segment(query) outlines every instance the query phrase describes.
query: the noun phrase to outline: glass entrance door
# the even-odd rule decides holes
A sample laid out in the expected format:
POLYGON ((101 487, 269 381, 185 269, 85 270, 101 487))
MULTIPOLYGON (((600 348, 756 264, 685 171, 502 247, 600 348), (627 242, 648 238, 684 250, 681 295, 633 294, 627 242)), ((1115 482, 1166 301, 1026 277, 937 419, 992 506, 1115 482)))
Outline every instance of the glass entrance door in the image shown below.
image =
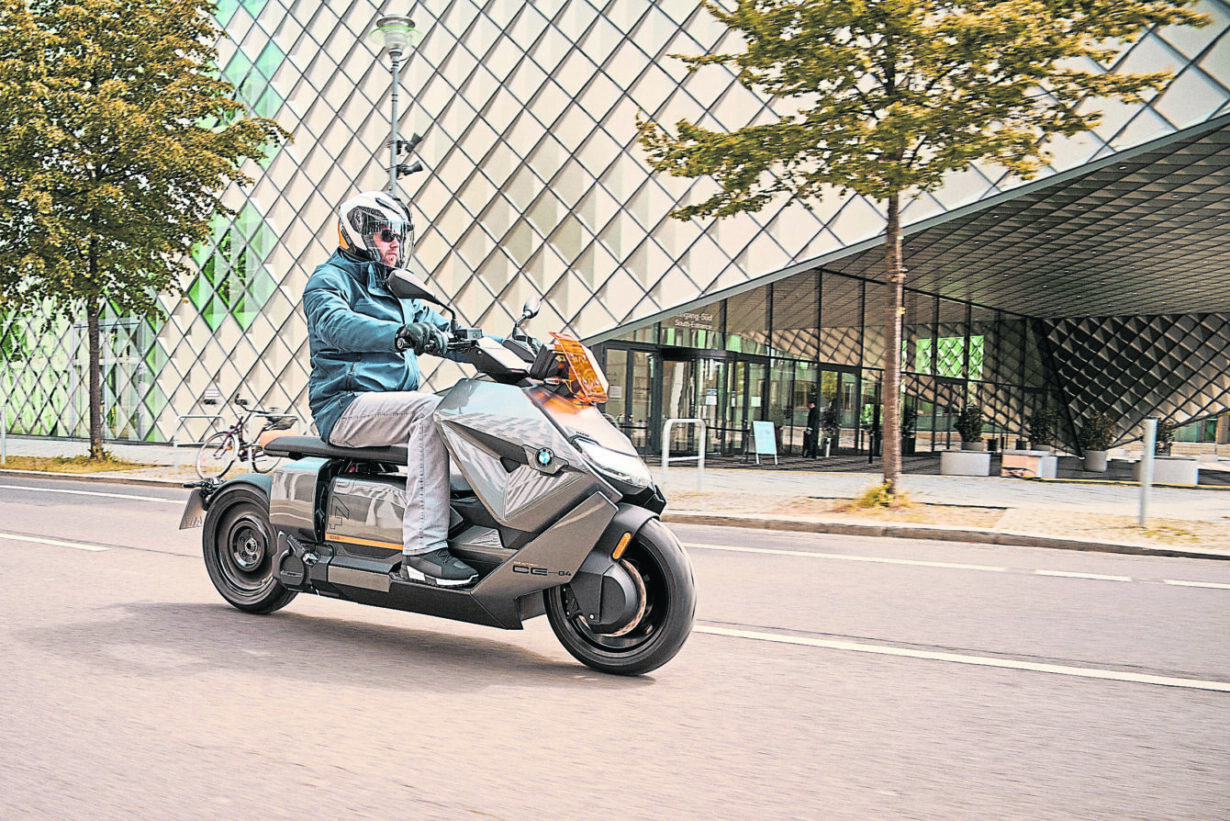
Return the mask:
POLYGON ((738 455, 751 445, 751 422, 764 419, 768 374, 768 361, 740 359, 734 362, 730 368, 729 397, 726 429, 727 433, 725 453, 738 455))
POLYGON ((657 397, 655 382, 661 366, 657 352, 643 350, 611 349, 606 352, 605 370, 609 383, 608 400, 604 408, 615 420, 616 424, 640 452, 653 451, 659 447, 660 426, 655 422, 661 415, 655 412, 657 397))

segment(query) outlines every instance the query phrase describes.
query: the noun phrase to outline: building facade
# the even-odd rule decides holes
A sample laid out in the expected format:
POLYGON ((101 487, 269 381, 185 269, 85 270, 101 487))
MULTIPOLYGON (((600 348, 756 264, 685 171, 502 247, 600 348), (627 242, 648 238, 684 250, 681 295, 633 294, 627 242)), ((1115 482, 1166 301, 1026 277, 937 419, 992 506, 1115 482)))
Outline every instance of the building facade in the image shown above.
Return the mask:
MULTIPOLYGON (((607 409, 641 447, 658 449, 663 419, 705 417, 711 450, 738 452, 752 420, 774 421, 783 448, 799 449, 806 403, 813 398, 841 414, 843 447, 868 448, 879 426, 885 296, 873 263, 885 220, 879 204, 858 196, 827 196, 813 211, 780 203, 730 220, 679 222, 668 213, 706 190, 708 183, 652 175, 635 140, 637 114, 668 124, 685 117, 708 127, 733 129, 775 114, 720 66, 692 74, 672 55, 734 50, 735 38, 689 0, 437 0, 410 10, 424 36, 402 73, 402 135, 422 134, 418 153, 428 170, 401 183, 417 224, 415 264, 471 325, 506 333, 526 297, 542 296, 544 308, 532 331, 569 330, 599 346, 613 386, 607 409)), ((1097 130, 1054 144, 1054 161, 1029 185, 994 166, 979 164, 907 205, 902 216, 914 247, 903 352, 906 404, 917 412, 920 448, 947 446, 955 412, 971 401, 985 408, 991 437, 1014 445, 1029 415, 1045 406, 1059 411, 1067 444, 1095 408, 1116 411, 1120 440, 1132 439, 1139 419, 1156 414, 1216 439, 1218 414, 1229 408, 1230 299, 1216 289, 1180 304, 1069 299, 1053 306, 984 286, 1013 267, 1012 253, 967 282, 961 262, 943 257, 944 243, 978 227, 995 210, 1017 221, 1020 236, 999 241, 1052 261, 1078 253, 1079 220, 1056 220, 1057 202, 1080 190, 1092 213, 1131 213, 1104 193, 1160 176, 1185 150, 1210 163, 1173 225, 1217 223, 1226 163, 1217 168, 1230 98, 1230 2, 1203 0, 1211 26, 1151 31, 1102 71, 1170 70, 1176 74, 1165 90, 1140 105, 1109 104, 1097 130)), ((213 423, 217 397, 244 396, 298 413, 307 425, 308 336, 298 299, 309 274, 336 246, 334 208, 359 190, 386 187, 391 86, 389 65, 367 36, 381 10, 373 0, 222 0, 215 15, 229 38, 220 46, 219 67, 254 113, 276 119, 294 138, 248 169, 256 184, 227 194, 236 217, 216 223, 213 239, 194 253, 200 271, 156 318, 109 317, 104 334, 104 412, 108 438, 157 442, 198 440, 213 423)), ((0 318, 1 377, 9 432, 48 436, 86 436, 84 329, 35 317, 0 318)), ((1053 273, 1032 290, 1079 288, 1083 275, 1038 262, 1029 269, 1053 273)), ((1141 252, 1169 274, 1198 268, 1164 255, 1156 242, 1141 252)), ((429 387, 442 388, 465 371, 446 361, 429 374, 429 387)), ((1203 276, 1230 280, 1211 242, 1203 276)), ((1157 202, 1135 200, 1144 225, 1158 212, 1157 202)))

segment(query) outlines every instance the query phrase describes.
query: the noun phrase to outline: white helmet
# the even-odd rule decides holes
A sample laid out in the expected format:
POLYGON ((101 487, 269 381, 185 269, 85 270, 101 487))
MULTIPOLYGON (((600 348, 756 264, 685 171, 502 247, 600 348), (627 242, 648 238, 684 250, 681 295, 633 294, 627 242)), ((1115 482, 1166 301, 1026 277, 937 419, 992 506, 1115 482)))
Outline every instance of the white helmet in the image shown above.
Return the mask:
POLYGON ((389 242, 397 238, 399 245, 399 257, 396 268, 404 261, 407 247, 413 244, 413 230, 410 217, 405 208, 384 191, 368 191, 360 194, 343 203, 338 210, 339 247, 352 255, 361 259, 379 262, 382 258, 373 239, 375 235, 383 233, 383 242, 389 242))

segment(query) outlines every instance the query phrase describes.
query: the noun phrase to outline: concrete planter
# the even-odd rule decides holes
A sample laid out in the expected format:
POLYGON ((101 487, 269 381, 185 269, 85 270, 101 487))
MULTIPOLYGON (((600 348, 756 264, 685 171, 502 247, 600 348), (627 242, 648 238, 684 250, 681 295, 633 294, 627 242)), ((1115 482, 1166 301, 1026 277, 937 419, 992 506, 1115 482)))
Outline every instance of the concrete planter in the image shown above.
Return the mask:
POLYGON ((950 450, 941 452, 941 475, 976 476, 989 476, 991 453, 983 451, 950 450))
POLYGON ((1084 454, 1083 463, 1083 469, 1088 472, 1107 472, 1108 451, 1096 450, 1086 450, 1084 454))
POLYGON ((970 451, 974 452, 985 451, 987 450, 987 445, 985 441, 967 442, 962 440, 961 447, 962 451, 970 451))
POLYGON ((1056 478, 1058 459, 1048 451, 1018 449, 1018 450, 1005 450, 1002 457, 1001 476, 1009 476, 1021 478, 1056 478))
MULTIPOLYGON (((1174 457, 1155 457, 1154 461, 1153 478, 1153 483, 1191 485, 1198 485, 1199 463, 1197 458, 1176 456, 1174 457)), ((1140 481, 1141 475, 1141 462, 1136 462, 1133 466, 1133 477, 1136 481, 1140 481)))

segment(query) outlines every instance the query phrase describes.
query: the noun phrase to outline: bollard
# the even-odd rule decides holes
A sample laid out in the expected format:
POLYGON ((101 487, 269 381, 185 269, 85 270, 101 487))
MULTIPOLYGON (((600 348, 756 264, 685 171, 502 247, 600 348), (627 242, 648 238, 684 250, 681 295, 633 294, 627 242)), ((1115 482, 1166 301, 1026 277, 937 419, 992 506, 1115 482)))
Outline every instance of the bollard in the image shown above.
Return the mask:
POLYGON ((1147 418, 1144 422, 1143 448, 1141 461, 1140 480, 1141 492, 1140 496, 1139 519, 1140 526, 1145 527, 1147 518, 1149 498, 1153 476, 1154 458, 1158 418, 1147 418))

